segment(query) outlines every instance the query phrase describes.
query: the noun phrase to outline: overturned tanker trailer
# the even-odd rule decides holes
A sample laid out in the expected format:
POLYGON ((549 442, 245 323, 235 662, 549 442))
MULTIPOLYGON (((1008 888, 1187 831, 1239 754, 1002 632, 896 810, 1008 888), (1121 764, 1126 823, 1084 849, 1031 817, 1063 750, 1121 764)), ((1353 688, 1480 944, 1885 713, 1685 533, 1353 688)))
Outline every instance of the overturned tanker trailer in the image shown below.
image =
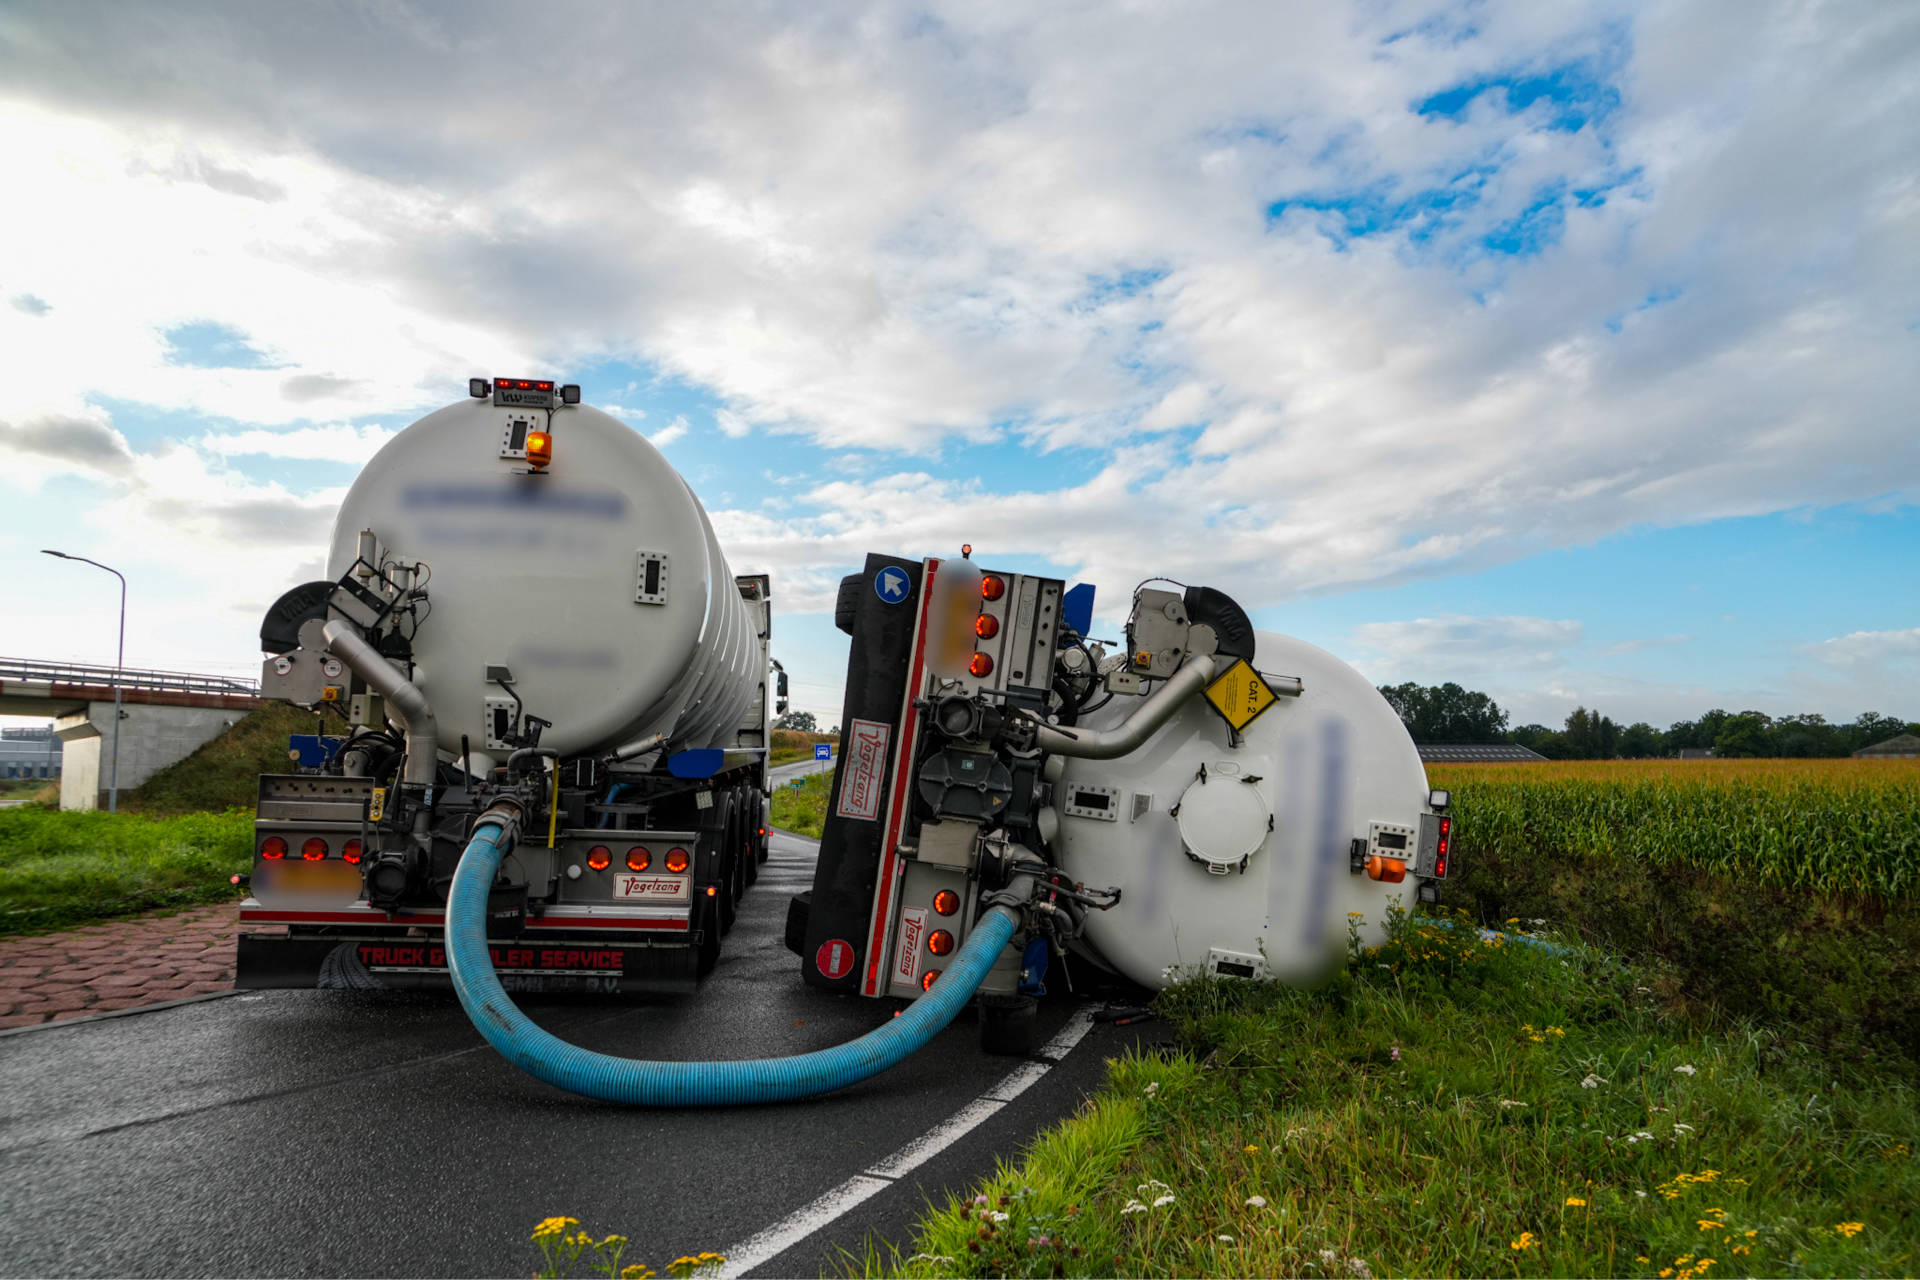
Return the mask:
POLYGON ((522 838, 503 863, 487 904, 491 959, 505 984, 519 990, 620 992, 689 986, 715 962, 738 903, 766 858, 768 716, 781 705, 785 674, 770 671, 768 577, 732 574, 700 503, 654 445, 614 417, 578 403, 578 389, 536 379, 473 380, 468 398, 407 426, 370 461, 341 503, 323 579, 290 590, 275 603, 262 626, 263 695, 321 711, 338 729, 297 740, 305 770, 261 777, 250 895, 241 908, 237 985, 395 987, 445 984, 449 969, 442 929, 455 869, 482 813, 503 796, 517 804, 522 838))
POLYGON ((1358 672, 1316 646, 1255 628, 1225 592, 1150 579, 1135 590, 1120 642, 1092 640, 1092 586, 978 567, 964 555, 919 561, 874 556, 841 586, 836 623, 852 637, 841 750, 813 889, 791 901, 786 938, 810 984, 875 997, 915 997, 936 989, 985 905, 1017 904, 1025 922, 980 983, 982 1042, 991 1050, 1027 1052, 1033 1000, 1050 965, 1071 966, 1075 957, 1154 989, 1194 974, 1311 982, 1342 961, 1350 919, 1374 943, 1391 908, 1437 901, 1453 840, 1446 792, 1429 790, 1419 755, 1398 715, 1358 672))

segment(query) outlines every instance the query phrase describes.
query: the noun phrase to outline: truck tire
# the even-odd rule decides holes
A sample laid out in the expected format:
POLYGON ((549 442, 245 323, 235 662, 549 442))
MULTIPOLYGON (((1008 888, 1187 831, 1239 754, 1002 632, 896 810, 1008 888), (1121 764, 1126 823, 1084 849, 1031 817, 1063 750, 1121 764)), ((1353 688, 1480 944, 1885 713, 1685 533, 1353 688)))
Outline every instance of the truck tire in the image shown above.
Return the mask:
POLYGON ((722 929, 719 920, 717 900, 705 897, 703 893, 698 899, 694 915, 695 925, 701 932, 701 938, 696 950, 696 977, 704 978, 714 970, 720 957, 722 929))
POLYGON ((864 574, 855 574, 844 577, 839 584, 834 615, 835 626, 850 637, 853 633, 856 613, 865 585, 864 574))
POLYGON ((1028 1056, 1034 1051, 1037 1027, 1037 999, 1030 996, 982 996, 977 999, 981 1050, 989 1055, 1010 1056, 1028 1056))
POLYGON ((763 852, 764 840, 760 833, 763 827, 760 812, 761 795, 756 787, 742 787, 743 814, 743 864, 746 885, 751 886, 758 882, 760 865, 764 858, 763 852))

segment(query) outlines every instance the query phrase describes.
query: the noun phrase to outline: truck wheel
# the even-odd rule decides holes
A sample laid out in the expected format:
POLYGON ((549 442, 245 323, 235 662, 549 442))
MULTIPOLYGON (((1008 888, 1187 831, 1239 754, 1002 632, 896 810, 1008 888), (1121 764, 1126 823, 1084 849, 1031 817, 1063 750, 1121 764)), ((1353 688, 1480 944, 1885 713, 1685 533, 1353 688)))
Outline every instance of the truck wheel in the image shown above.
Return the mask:
POLYGON ((742 820, 738 847, 743 876, 743 889, 756 884, 759 877, 758 833, 759 827, 756 802, 758 798, 757 792, 744 787, 739 792, 742 820))
POLYGON ((719 828, 711 837, 717 840, 720 852, 719 867, 717 877, 719 917, 723 930, 730 930, 737 919, 738 909, 737 893, 738 867, 735 846, 737 831, 737 808, 732 802, 732 794, 724 794, 717 799, 717 803, 725 806, 725 815, 719 828))
POLYGON ((1034 1051, 1037 1027, 1037 1001, 1033 996, 980 996, 977 1001, 981 1050, 987 1054, 1005 1056, 1028 1056, 1034 1051))
POLYGON ((866 585, 863 573, 843 577, 838 589, 834 617, 836 628, 851 636, 862 592, 866 585))
POLYGON ((720 957, 722 928, 720 924, 717 900, 702 895, 695 913, 695 924, 701 931, 702 936, 696 952, 696 975, 702 979, 713 971, 720 957))

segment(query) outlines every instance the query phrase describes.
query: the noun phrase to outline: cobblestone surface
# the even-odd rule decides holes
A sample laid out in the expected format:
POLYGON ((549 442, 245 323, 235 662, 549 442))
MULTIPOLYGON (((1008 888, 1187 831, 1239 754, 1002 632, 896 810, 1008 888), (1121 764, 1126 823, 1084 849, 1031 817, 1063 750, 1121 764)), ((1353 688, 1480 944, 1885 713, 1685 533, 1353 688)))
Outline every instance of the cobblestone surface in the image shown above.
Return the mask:
POLYGON ((170 1001, 230 989, 234 978, 238 904, 223 903, 176 913, 151 915, 32 937, 0 939, 0 1030, 170 1001))

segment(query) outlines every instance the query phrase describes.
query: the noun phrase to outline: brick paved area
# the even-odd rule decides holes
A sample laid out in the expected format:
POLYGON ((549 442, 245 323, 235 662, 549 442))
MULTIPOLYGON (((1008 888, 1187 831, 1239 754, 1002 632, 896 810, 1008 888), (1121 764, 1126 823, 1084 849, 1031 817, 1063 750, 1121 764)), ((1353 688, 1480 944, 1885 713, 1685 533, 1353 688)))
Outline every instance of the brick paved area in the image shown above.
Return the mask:
POLYGON ((172 914, 157 914, 32 937, 0 939, 0 1030, 170 1001, 231 988, 234 975, 238 904, 223 903, 172 914))

